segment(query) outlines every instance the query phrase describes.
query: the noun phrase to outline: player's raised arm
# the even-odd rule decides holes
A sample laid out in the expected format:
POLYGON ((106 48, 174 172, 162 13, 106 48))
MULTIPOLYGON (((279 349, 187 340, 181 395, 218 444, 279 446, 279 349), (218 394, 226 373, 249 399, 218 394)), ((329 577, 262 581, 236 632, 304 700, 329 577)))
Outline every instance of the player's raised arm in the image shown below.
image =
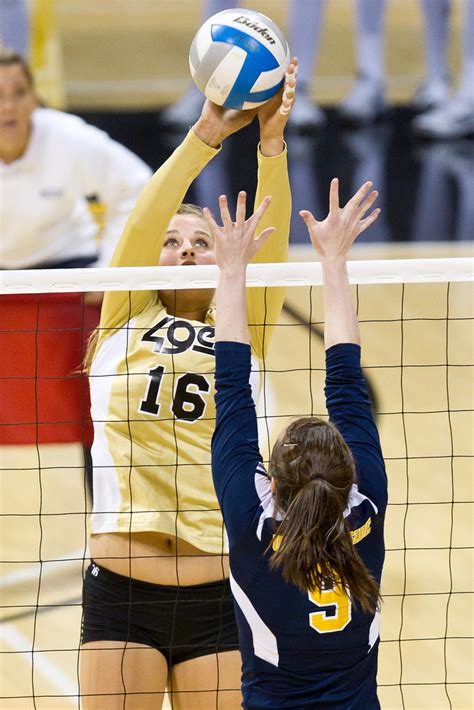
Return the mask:
MULTIPOLYGON (((212 464, 215 489, 226 520, 230 547, 250 521, 244 517, 243 509, 238 515, 226 515, 228 504, 236 506, 231 487, 227 488, 230 481, 243 480, 252 480, 260 457, 258 446, 257 420, 249 383, 251 363, 246 310, 246 291, 245 280, 247 264, 274 230, 269 226, 256 237, 260 221, 272 200, 267 196, 249 219, 245 220, 246 198, 245 192, 239 192, 234 222, 231 216, 226 197, 220 196, 220 209, 223 226, 219 227, 207 208, 204 212, 208 226, 214 237, 216 249, 216 260, 219 267, 219 277, 216 295, 216 426, 212 443, 212 464), (224 499, 225 488, 232 492, 224 499)), ((249 511, 249 505, 244 510, 249 511)))
POLYGON ((297 58, 293 57, 288 67, 285 77, 285 83, 281 90, 270 100, 260 106, 257 110, 260 138, 260 150, 263 157, 274 157, 280 155, 285 148, 284 133, 295 98, 298 62, 297 58))
POLYGON ((366 383, 360 364, 361 359, 359 325, 353 297, 348 277, 346 259, 348 251, 359 234, 372 224, 380 212, 379 208, 369 212, 377 197, 377 191, 371 191, 372 182, 365 182, 343 208, 339 204, 339 181, 335 179, 331 182, 328 215, 324 221, 317 221, 310 212, 304 210, 300 212, 307 226, 312 243, 320 258, 323 273, 324 331, 326 354, 326 404, 331 421, 337 426, 351 450, 357 464, 360 487, 383 507, 386 503, 386 477, 379 437, 373 416, 366 383))
MULTIPOLYGON (((154 266, 158 264, 165 234, 171 219, 176 213, 190 185, 206 165, 218 152, 223 140, 252 121, 256 111, 241 111, 226 109, 206 100, 199 117, 183 141, 150 179, 141 194, 128 220, 112 259, 111 266, 154 266)), ((103 336, 142 309, 150 299, 150 293, 146 291, 137 291, 130 294, 123 292, 106 292, 101 317, 101 325, 103 336)))
MULTIPOLYGON (((271 240, 262 246, 252 259, 253 262, 287 262, 291 212, 291 193, 288 172, 286 144, 284 140, 284 133, 295 97, 297 65, 297 59, 293 57, 286 74, 285 85, 277 95, 257 109, 260 140, 257 156, 258 162, 258 177, 254 208, 257 209, 266 195, 271 195, 272 200, 260 224, 261 231, 269 226, 275 227, 275 233, 271 240)), ((259 358, 263 358, 272 334, 272 325, 278 322, 284 299, 284 288, 253 288, 248 292, 247 305, 248 320, 251 325, 250 334, 253 353, 259 358)))
POLYGON ((216 261, 219 268, 219 277, 216 295, 216 342, 223 341, 249 343, 249 339, 246 308, 246 291, 245 282, 247 265, 274 230, 273 226, 268 226, 256 236, 257 228, 271 201, 270 196, 266 196, 254 213, 249 219, 245 219, 246 209, 246 193, 240 191, 237 200, 235 222, 231 217, 226 196, 221 194, 219 202, 223 226, 219 227, 208 209, 204 207, 204 216, 215 241, 216 261))
POLYGON ((372 182, 365 182, 344 207, 339 206, 339 181, 335 177, 331 182, 329 202, 329 213, 325 220, 318 222, 309 211, 303 210, 299 213, 306 223, 311 241, 320 258, 323 276, 324 312, 325 319, 324 334, 326 350, 337 343, 360 343, 358 320, 347 274, 346 256, 357 236, 373 223, 380 213, 380 209, 375 209, 367 217, 366 215, 376 200, 378 193, 370 190, 372 182))

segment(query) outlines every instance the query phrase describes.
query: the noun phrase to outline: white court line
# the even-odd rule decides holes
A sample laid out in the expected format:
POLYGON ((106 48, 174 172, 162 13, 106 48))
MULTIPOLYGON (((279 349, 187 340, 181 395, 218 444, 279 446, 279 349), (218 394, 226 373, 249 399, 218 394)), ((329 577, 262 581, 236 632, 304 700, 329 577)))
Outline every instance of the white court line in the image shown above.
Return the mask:
MULTIPOLYGON (((78 688, 77 682, 72 681, 54 662, 47 658, 45 653, 36 652, 34 655, 34 665, 35 671, 45 677, 47 681, 57 689, 67 704, 77 708, 78 688)), ((21 656, 31 669, 31 650, 26 650, 31 644, 31 640, 18 631, 13 624, 7 623, 0 626, 0 636, 10 648, 16 651, 21 651, 17 655, 21 656)))
MULTIPOLYGON (((83 561, 88 565, 89 559, 88 551, 81 548, 66 554, 62 557, 51 558, 43 561, 42 580, 47 576, 59 571, 57 567, 49 565, 58 562, 63 562, 62 569, 83 561)), ((15 571, 5 575, 0 579, 0 588, 5 588, 13 586, 20 583, 37 579, 39 574, 38 566, 41 562, 39 561, 26 568, 15 571)))

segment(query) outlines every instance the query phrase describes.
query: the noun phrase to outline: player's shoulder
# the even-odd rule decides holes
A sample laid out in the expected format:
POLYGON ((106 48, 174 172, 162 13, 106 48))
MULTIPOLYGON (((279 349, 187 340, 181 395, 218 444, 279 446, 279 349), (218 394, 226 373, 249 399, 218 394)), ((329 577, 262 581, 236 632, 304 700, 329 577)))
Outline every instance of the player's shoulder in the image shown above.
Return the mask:
POLYGON ((45 133, 53 134, 56 140, 63 138, 69 140, 72 138, 77 139, 83 137, 92 137, 101 139, 108 138, 107 134, 100 129, 87 123, 84 119, 77 115, 51 108, 45 108, 41 107, 36 109, 33 114, 32 119, 35 129, 45 133))

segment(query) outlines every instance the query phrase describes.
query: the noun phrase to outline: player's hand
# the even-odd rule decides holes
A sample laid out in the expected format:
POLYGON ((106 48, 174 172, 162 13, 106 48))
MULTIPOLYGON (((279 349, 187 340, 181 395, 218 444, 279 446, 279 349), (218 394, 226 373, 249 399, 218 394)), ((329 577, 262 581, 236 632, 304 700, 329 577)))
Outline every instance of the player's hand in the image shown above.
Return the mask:
POLYGON ((215 243, 216 260, 220 270, 235 273, 240 272, 244 269, 266 240, 274 231, 275 227, 269 227, 256 237, 257 227, 271 200, 269 196, 265 197, 252 216, 246 220, 246 192, 240 191, 237 200, 235 222, 231 217, 226 196, 222 195, 218 198, 223 226, 217 224, 208 208, 204 208, 204 216, 211 233, 214 237, 215 243))
POLYGON ((283 141, 284 131, 295 99, 295 95, 297 80, 298 59, 293 56, 286 72, 284 85, 276 95, 257 109, 260 131, 260 147, 262 154, 268 156, 277 155, 281 153, 284 145, 283 141))
POLYGON ((339 180, 335 178, 331 181, 329 200, 329 213, 324 221, 317 221, 310 211, 304 210, 298 212, 306 224, 312 244, 322 259, 331 259, 341 257, 345 258, 346 254, 358 235, 370 226, 377 218, 381 210, 377 208, 365 216, 374 203, 378 195, 378 191, 370 191, 373 182, 365 182, 343 208, 339 206, 339 180))
POLYGON ((202 141, 212 147, 218 147, 222 142, 226 138, 252 122, 256 115, 257 109, 241 110, 227 109, 212 102, 207 98, 203 106, 200 117, 194 125, 193 130, 202 141))

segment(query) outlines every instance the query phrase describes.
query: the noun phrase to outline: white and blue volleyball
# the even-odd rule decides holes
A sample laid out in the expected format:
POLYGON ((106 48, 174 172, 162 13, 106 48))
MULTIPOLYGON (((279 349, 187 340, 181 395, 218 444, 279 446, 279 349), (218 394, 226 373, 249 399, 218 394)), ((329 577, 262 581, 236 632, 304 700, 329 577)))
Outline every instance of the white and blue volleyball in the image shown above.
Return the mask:
POLYGON ((282 85, 290 60, 289 46, 284 35, 277 25, 268 17, 256 11, 236 8, 223 11, 212 16, 204 22, 194 37, 189 54, 189 61, 192 78, 204 95, 216 104, 235 109, 251 109, 264 103, 274 95, 282 85))

